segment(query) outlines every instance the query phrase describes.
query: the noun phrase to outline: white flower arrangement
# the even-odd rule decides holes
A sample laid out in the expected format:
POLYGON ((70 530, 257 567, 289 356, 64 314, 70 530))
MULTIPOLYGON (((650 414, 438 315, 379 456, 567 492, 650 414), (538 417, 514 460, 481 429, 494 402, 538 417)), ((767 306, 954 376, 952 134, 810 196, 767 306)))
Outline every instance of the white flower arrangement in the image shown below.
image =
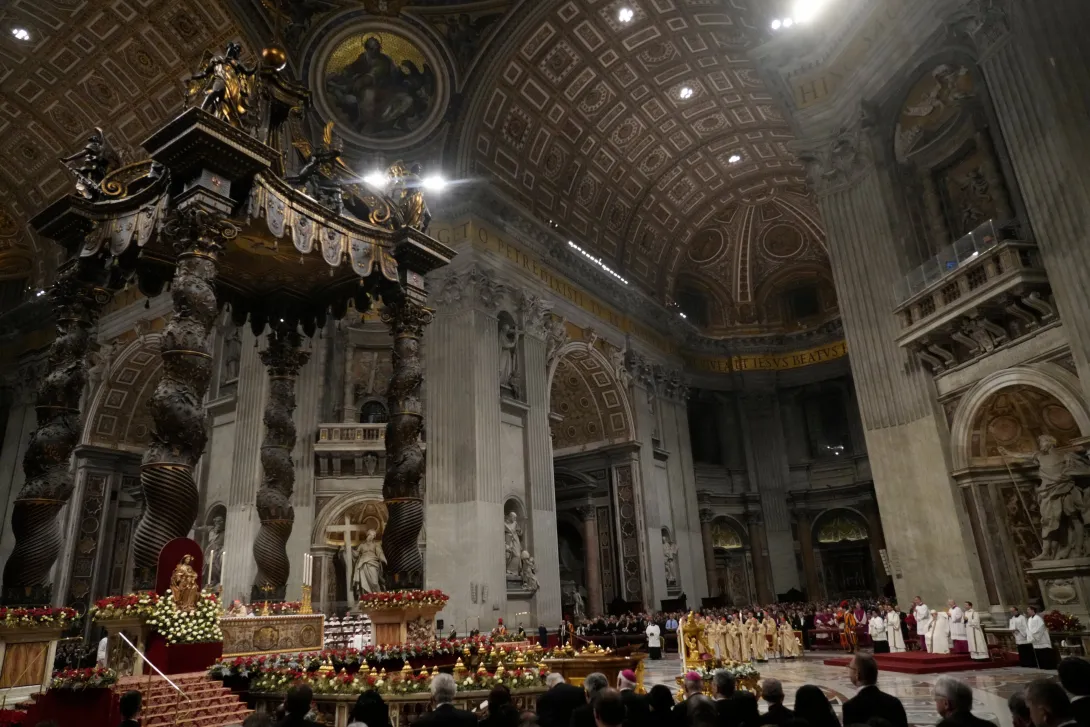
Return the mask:
POLYGON ((172 645, 223 641, 222 633, 219 622, 220 612, 218 598, 214 593, 207 591, 202 592, 193 611, 181 611, 176 607, 172 591, 168 589, 164 596, 160 598, 147 622, 172 645))

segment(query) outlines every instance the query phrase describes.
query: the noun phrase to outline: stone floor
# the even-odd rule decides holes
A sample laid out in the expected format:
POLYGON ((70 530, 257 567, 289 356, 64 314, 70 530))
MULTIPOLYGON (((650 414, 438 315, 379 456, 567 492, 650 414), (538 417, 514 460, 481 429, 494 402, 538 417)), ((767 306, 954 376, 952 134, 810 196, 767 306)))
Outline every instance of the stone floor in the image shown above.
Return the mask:
MULTIPOLYGON (((827 655, 808 654, 800 660, 770 662, 759 666, 762 676, 780 679, 785 688, 787 705, 792 706, 796 689, 806 684, 815 684, 824 689, 840 716, 842 703, 855 694, 847 668, 823 665, 822 661, 827 655)), ((1007 698, 1029 682, 1051 672, 1015 667, 1000 669, 961 672, 952 675, 966 682, 973 688, 975 697, 974 714, 1004 727, 1013 727, 1006 705, 1007 698)), ((879 684, 882 689, 900 698, 905 706, 911 725, 934 725, 939 721, 931 695, 931 686, 940 674, 918 675, 885 673, 880 676, 879 684)), ((656 684, 664 684, 676 689, 676 678, 681 672, 681 664, 676 654, 669 654, 660 661, 645 660, 645 685, 647 689, 656 684)))

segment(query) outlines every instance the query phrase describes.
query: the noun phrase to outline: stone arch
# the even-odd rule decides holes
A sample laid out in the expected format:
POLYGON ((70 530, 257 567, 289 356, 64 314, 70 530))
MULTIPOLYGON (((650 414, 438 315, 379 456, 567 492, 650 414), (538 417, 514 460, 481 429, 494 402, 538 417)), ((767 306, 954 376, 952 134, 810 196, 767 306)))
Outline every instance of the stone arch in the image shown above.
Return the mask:
POLYGON ((162 361, 160 355, 160 334, 154 333, 139 337, 125 344, 120 344, 120 349, 108 364, 108 374, 92 393, 87 411, 81 444, 92 444, 141 454, 150 443, 153 423, 146 403, 162 375, 162 361))
POLYGON ((329 545, 327 535, 331 529, 343 523, 345 515, 360 511, 366 510, 368 505, 375 504, 383 512, 375 515, 380 521, 379 535, 385 526, 385 508, 381 491, 363 491, 343 494, 336 497, 323 506, 315 519, 312 529, 311 542, 313 546, 322 546, 329 545))
POLYGON ((567 344, 558 353, 549 370, 550 412, 562 418, 551 422, 554 451, 584 451, 600 446, 636 440, 634 421, 628 395, 618 379, 614 365, 592 344, 580 341, 567 344))
POLYGON ((974 462, 974 437, 979 441, 981 433, 976 431, 982 409, 990 404, 995 396, 1008 389, 1015 391, 1035 390, 1042 393, 1045 400, 1051 400, 1068 411, 1081 437, 1090 434, 1090 412, 1082 396, 1080 384, 1074 375, 1057 364, 1049 363, 1039 363, 1009 368, 992 374, 979 381, 964 397, 955 413, 951 426, 952 465, 955 472, 969 468, 974 462))

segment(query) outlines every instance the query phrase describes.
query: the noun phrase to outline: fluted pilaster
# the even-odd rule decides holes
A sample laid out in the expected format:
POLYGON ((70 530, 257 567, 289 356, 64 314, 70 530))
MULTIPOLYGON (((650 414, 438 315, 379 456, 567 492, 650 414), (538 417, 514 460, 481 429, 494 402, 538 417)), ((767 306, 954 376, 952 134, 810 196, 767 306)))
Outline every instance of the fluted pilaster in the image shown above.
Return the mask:
POLYGON ((50 289, 49 295, 56 319, 57 335, 50 347, 48 369, 38 389, 36 400, 37 427, 32 434, 23 459, 24 483, 12 507, 12 530, 16 543, 4 569, 5 602, 23 599, 47 604, 50 573, 62 546, 57 514, 70 498, 74 485, 69 466, 70 455, 83 433, 79 406, 86 384, 88 366, 87 358, 93 338, 92 333, 102 307, 109 300, 109 294, 94 282, 95 274, 89 263, 74 262, 67 266, 50 289))
POLYGON ((421 483, 424 472, 424 454, 419 442, 423 421, 421 394, 424 371, 420 353, 421 340, 425 327, 432 321, 432 311, 404 297, 395 304, 382 308, 382 319, 390 328, 393 338, 392 373, 387 394, 390 414, 386 430, 386 448, 387 466, 383 487, 383 496, 389 516, 383 535, 383 550, 387 560, 388 582, 392 588, 422 588, 424 580, 423 564, 418 545, 418 538, 424 522, 424 507, 421 483))
POLYGON ((269 392, 264 415, 265 435, 261 450, 262 484, 256 495, 256 506, 261 525, 253 545, 253 554, 258 567, 254 597, 283 599, 290 570, 286 547, 294 522, 294 509, 291 504, 295 475, 292 453, 296 443, 296 429, 293 415, 296 405, 296 382, 301 368, 309 358, 309 354, 301 349, 301 337, 294 324, 280 324, 269 332, 266 349, 260 353, 268 372, 269 392))

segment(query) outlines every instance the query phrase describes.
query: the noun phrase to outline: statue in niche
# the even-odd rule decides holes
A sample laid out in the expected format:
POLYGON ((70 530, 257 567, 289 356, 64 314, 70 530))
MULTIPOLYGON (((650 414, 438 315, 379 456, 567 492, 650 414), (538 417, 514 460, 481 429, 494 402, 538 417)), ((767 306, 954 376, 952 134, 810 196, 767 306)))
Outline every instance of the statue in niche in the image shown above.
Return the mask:
POLYGON ((995 209, 995 202, 991 194, 988 182, 980 168, 974 168, 967 171, 963 177, 952 179, 952 183, 958 190, 959 201, 961 208, 960 219, 961 231, 967 232, 972 230, 991 216, 991 211, 995 209))
POLYGON ((585 602, 578 586, 576 586, 572 592, 572 609, 574 621, 579 622, 585 618, 585 602))
POLYGON ((521 540, 522 532, 517 512, 511 511, 505 516, 505 553, 506 575, 519 575, 522 550, 521 540))
POLYGON ((517 346, 521 334, 514 322, 508 319, 501 318, 499 332, 500 356, 500 364, 499 379, 501 389, 509 389, 516 398, 520 399, 520 382, 517 357, 517 346))
POLYGON ((204 552, 208 573, 207 585, 220 585, 222 577, 222 557, 225 541, 225 518, 217 514, 213 519, 212 525, 204 552))
POLYGON ((382 570, 387 561, 383 552, 381 542, 376 541, 376 530, 370 529, 366 533, 365 540, 358 545, 353 555, 354 572, 353 577, 353 590, 357 598, 364 594, 382 591, 382 570))
POLYGON ((241 352, 241 329, 237 326, 232 325, 224 335, 222 374, 222 383, 228 383, 237 380, 239 375, 241 352))
POLYGON ((678 546, 670 540, 668 533, 664 531, 662 534, 662 543, 664 556, 667 586, 676 586, 678 582, 677 562, 678 552, 678 546))
POLYGON ((377 470, 378 458, 374 453, 369 453, 364 456, 363 460, 365 471, 368 476, 374 476, 377 470))
POLYGON ((1048 434, 1038 437, 1038 451, 1029 453, 1015 453, 999 447, 1000 454, 1025 463, 1036 463, 1041 482, 1037 489, 1041 526, 1042 552, 1033 560, 1048 560, 1082 556, 1088 554, 1085 543, 1085 524, 1090 521, 1090 493, 1075 482, 1074 476, 1090 476, 1090 463, 1073 453, 1060 453, 1055 451, 1056 439, 1048 434))
POLYGON ((539 584, 536 575, 536 565, 533 557, 525 549, 521 552, 519 573, 523 586, 527 591, 536 592, 539 588, 539 584))

